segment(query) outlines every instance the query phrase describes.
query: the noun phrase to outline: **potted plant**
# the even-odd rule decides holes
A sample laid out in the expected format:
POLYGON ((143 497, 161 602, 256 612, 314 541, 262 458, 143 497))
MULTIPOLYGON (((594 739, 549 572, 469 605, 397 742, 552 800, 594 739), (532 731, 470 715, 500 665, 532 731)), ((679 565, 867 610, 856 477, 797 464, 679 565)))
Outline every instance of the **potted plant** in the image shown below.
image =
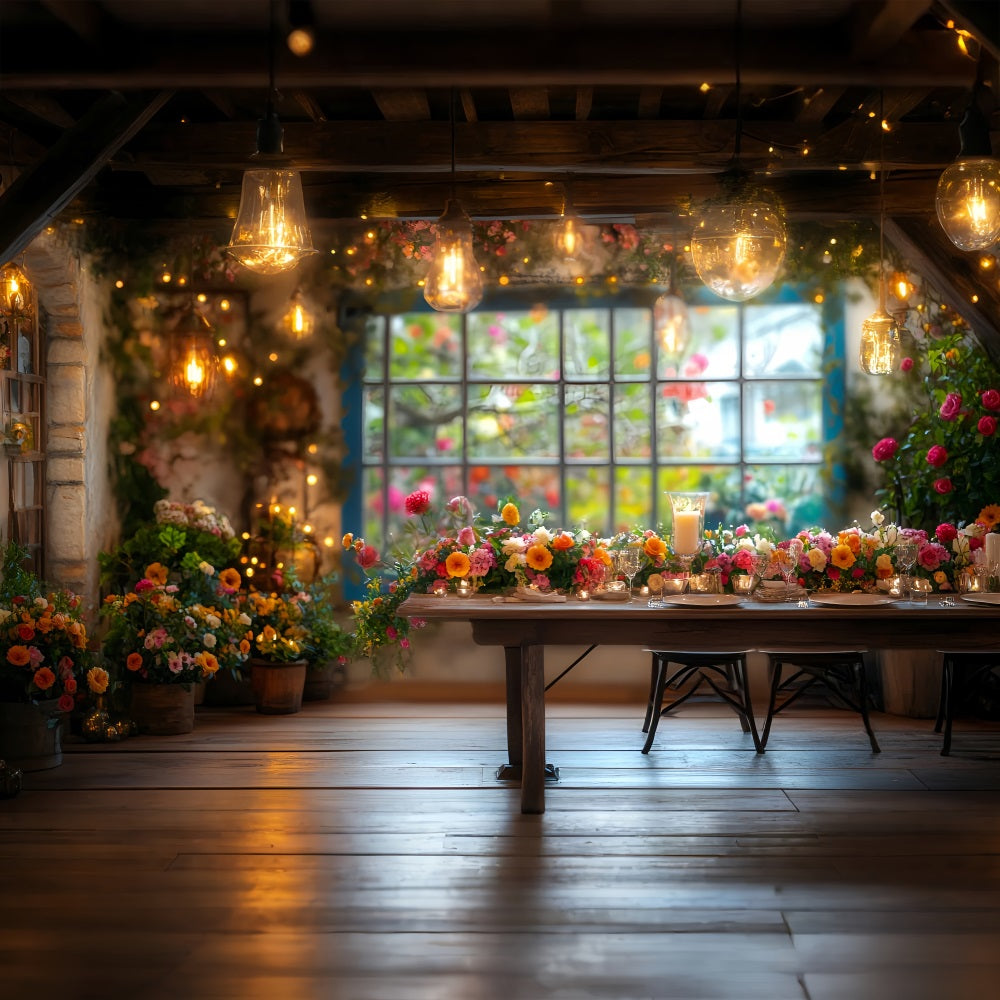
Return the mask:
POLYGON ((303 700, 325 700, 330 697, 335 686, 345 679, 345 668, 353 653, 354 637, 352 633, 343 629, 337 619, 337 610, 331 589, 336 577, 329 574, 298 593, 297 597, 302 613, 302 624, 306 634, 304 640, 307 663, 307 672, 303 696, 303 700))
POLYGON ((63 590, 49 590, 33 573, 25 569, 26 551, 13 541, 3 549, 3 577, 0 583, 0 758, 24 770, 41 770, 61 764, 61 729, 64 718, 84 696, 80 685, 92 660, 78 596, 63 590))
POLYGON ((131 688, 131 715, 141 731, 161 735, 190 732, 194 724, 194 685, 215 675, 221 669, 235 669, 250 651, 245 632, 250 620, 235 606, 211 565, 203 570, 205 591, 214 599, 186 604, 180 598, 178 585, 167 582, 165 567, 154 562, 129 593, 107 597, 101 611, 108 623, 103 646, 109 664, 126 678, 131 688))
POLYGON ((252 591, 245 596, 245 616, 250 620, 246 639, 249 644, 249 662, 257 712, 264 714, 291 714, 300 711, 307 669, 307 630, 303 622, 302 602, 298 596, 252 591))

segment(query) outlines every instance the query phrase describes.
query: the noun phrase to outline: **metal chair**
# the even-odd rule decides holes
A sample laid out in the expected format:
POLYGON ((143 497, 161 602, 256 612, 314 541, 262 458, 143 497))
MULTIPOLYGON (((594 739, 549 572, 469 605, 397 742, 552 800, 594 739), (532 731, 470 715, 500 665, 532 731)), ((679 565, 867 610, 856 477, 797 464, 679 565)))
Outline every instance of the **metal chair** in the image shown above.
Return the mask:
POLYGON ((704 684, 730 705, 739 717, 743 732, 751 734, 756 752, 762 752, 750 697, 747 677, 746 650, 731 652, 699 652, 648 650, 652 655, 650 692, 643 727, 648 736, 641 752, 646 755, 652 746, 660 717, 691 698, 704 684), (667 693, 684 689, 680 696, 664 702, 667 693))
POLYGON ((978 652, 939 650, 943 655, 942 668, 941 690, 938 713, 934 729, 937 734, 943 731, 941 755, 949 755, 952 741, 952 727, 955 708, 963 694, 979 679, 1000 666, 1000 651, 988 651, 978 652))
POLYGON ((860 713, 873 753, 879 753, 880 749, 870 723, 867 706, 869 698, 864 657, 865 649, 848 649, 813 651, 791 650, 760 650, 768 656, 768 675, 770 679, 770 693, 767 714, 760 740, 762 753, 765 749, 774 717, 791 705, 817 683, 831 690, 848 708, 860 713), (784 665, 795 668, 795 673, 783 678, 784 665))

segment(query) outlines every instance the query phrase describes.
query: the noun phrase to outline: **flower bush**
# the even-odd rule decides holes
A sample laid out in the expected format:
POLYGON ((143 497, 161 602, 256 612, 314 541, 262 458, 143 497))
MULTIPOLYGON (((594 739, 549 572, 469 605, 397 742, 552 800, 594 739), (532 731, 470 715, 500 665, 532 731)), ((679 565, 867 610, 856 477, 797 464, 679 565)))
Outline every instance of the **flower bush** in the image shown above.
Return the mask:
POLYGON ((232 603, 228 588, 220 582, 215 583, 216 601, 187 604, 182 601, 176 584, 167 583, 161 564, 152 564, 147 575, 137 582, 134 589, 122 595, 108 595, 100 611, 109 624, 104 640, 104 654, 110 663, 124 670, 124 676, 137 683, 173 683, 188 684, 208 679, 221 668, 237 670, 249 651, 246 633, 251 620, 232 603))
POLYGON ((1000 493, 1000 437, 997 432, 1000 415, 1000 372, 985 352, 960 329, 935 338, 928 334, 918 345, 917 356, 900 367, 916 402, 906 408, 908 423, 897 432, 876 442, 871 452, 885 479, 880 494, 905 526, 927 530, 941 522, 957 523, 966 515, 991 503, 1000 493))
POLYGON ((299 594, 290 595, 252 591, 244 597, 244 613, 240 618, 248 627, 241 648, 252 658, 282 663, 308 658, 308 631, 303 620, 303 596, 299 594))
POLYGON ((79 599, 71 593, 58 591, 44 595, 33 592, 34 588, 28 588, 28 593, 10 593, 5 586, 0 597, 0 701, 35 702, 56 699, 60 711, 69 712, 86 696, 80 685, 93 659, 87 649, 87 631, 81 616, 79 599))

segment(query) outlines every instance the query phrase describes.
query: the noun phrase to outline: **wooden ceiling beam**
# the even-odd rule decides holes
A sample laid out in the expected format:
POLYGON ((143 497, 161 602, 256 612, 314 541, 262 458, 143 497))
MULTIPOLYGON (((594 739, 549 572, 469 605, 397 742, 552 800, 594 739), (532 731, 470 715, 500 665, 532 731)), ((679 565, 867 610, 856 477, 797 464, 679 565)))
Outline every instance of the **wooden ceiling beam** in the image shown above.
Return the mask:
POLYGON ((91 181, 110 159, 168 100, 170 92, 162 92, 153 97, 133 96, 130 100, 115 92, 100 100, 73 128, 66 131, 41 160, 21 173, 0 198, 0 260, 8 260, 20 253, 43 228, 91 181))
POLYGON ((853 28, 853 40, 850 57, 862 61, 875 59, 895 46, 914 25, 931 8, 931 0, 869 0, 867 4, 856 6, 857 15, 853 28))
POLYGON ((547 121, 551 115, 548 89, 540 87, 510 87, 509 96, 512 112, 515 120, 524 121, 547 121))
POLYGON ((423 89, 401 88, 375 88, 372 95, 383 117, 388 121, 418 121, 430 119, 430 109, 427 94, 423 89))

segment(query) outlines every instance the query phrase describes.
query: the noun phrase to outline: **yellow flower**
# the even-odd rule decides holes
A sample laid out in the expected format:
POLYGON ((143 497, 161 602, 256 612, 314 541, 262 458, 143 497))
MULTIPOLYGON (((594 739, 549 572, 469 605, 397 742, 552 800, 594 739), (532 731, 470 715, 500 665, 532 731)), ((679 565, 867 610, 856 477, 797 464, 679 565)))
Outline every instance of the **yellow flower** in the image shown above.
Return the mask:
POLYGON ((985 526, 990 531, 994 530, 1000 523, 1000 505, 996 504, 989 504, 983 508, 977 516, 975 520, 985 526))
POLYGON ((654 560, 662 558, 666 553, 666 544, 662 539, 654 535, 646 539, 644 545, 644 552, 654 560))
POLYGON ((833 547, 830 556, 830 562, 836 567, 840 569, 848 569, 853 566, 856 560, 850 545, 845 543, 841 543, 833 547))
POLYGON ((467 555, 461 552, 451 552, 446 559, 445 566, 449 578, 464 578, 469 573, 470 567, 470 561, 467 555))
POLYGON ((512 527, 517 525, 520 520, 520 516, 519 511, 516 505, 512 503, 506 503, 501 511, 501 519, 508 525, 512 527))
POLYGON ((534 544, 528 548, 525 554, 526 563, 532 569, 540 572, 546 570, 551 566, 553 559, 552 553, 546 546, 539 544, 534 544))
POLYGON ((881 553, 876 560, 876 576, 880 579, 886 579, 894 575, 894 571, 891 556, 886 553, 881 553))
POLYGON ((102 693, 106 692, 109 682, 109 675, 105 669, 98 667, 94 667, 88 671, 86 677, 88 686, 91 691, 95 693, 102 693))
POLYGON ((939 570, 934 573, 933 578, 934 580, 939 586, 947 582, 947 575, 943 571, 939 570))

